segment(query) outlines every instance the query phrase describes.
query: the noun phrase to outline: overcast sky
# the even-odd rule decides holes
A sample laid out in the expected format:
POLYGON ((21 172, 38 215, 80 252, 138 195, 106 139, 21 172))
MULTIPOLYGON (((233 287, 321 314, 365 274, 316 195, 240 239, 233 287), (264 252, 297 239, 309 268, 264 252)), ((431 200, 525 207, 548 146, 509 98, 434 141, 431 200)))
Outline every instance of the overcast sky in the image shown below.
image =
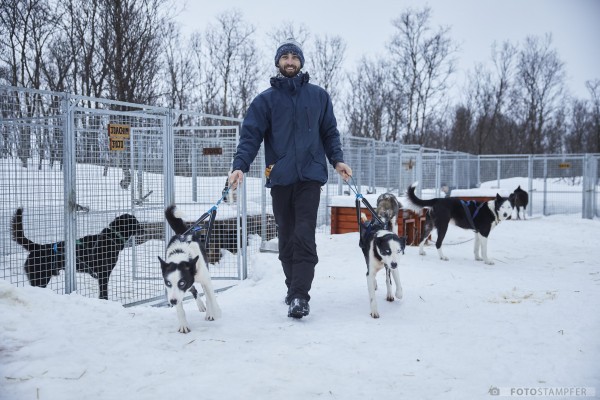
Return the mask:
POLYGON ((343 1, 321 0, 305 0, 293 2, 265 0, 223 0, 213 1, 177 0, 185 10, 178 15, 184 32, 203 31, 208 23, 214 23, 217 15, 235 8, 242 12, 245 20, 257 28, 257 41, 265 40, 264 33, 286 21, 292 21, 304 24, 312 34, 341 36, 347 43, 347 56, 344 69, 353 69, 360 56, 385 55, 385 45, 394 31, 390 21, 396 18, 408 7, 422 8, 425 4, 431 6, 433 26, 447 26, 451 28, 450 35, 461 48, 458 58, 459 79, 478 62, 489 62, 491 43, 509 40, 514 43, 522 43, 526 36, 552 33, 554 45, 566 66, 568 86, 577 97, 590 98, 584 84, 586 80, 600 79, 600 0, 430 0, 426 2, 419 0, 347 0, 343 1))

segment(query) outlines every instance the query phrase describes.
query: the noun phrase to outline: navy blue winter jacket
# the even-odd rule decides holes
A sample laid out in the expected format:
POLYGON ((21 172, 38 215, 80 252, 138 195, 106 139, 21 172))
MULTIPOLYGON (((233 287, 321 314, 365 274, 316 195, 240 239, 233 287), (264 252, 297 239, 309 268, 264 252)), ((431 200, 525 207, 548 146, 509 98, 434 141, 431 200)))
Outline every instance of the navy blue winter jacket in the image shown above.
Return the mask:
POLYGON ((335 167, 336 162, 343 162, 343 152, 331 101, 327 92, 320 87, 309 83, 309 74, 301 73, 294 78, 278 77, 271 78, 271 87, 260 94, 252 101, 242 124, 240 139, 232 166, 233 170, 248 171, 264 140, 266 165, 272 167, 266 186, 290 185, 300 181, 317 181, 324 185, 328 179, 327 160, 335 167))

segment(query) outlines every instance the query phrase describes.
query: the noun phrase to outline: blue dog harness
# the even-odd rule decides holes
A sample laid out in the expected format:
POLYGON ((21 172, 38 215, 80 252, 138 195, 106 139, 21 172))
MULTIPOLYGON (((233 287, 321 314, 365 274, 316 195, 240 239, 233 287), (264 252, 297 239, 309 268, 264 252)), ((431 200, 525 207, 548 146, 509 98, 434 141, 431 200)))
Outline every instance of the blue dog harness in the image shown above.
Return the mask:
POLYGON ((468 220, 471 227, 475 232, 478 232, 477 228, 475 227, 474 220, 478 214, 480 210, 486 203, 484 202, 479 204, 476 209, 472 216, 471 213, 469 209, 469 205, 477 205, 477 202, 472 200, 467 201, 463 200, 460 200, 461 204, 463 207, 468 220))

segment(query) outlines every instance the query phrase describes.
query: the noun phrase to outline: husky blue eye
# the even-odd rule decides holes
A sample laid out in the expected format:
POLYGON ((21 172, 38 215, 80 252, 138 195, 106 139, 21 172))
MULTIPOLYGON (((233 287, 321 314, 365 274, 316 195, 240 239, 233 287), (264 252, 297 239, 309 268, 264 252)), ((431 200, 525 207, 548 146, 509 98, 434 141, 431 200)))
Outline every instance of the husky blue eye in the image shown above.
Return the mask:
POLYGON ((178 284, 179 288, 184 288, 185 286, 185 281, 179 281, 178 284))
POLYGON ((171 287, 172 285, 170 281, 165 281, 165 285, 168 287, 171 287))

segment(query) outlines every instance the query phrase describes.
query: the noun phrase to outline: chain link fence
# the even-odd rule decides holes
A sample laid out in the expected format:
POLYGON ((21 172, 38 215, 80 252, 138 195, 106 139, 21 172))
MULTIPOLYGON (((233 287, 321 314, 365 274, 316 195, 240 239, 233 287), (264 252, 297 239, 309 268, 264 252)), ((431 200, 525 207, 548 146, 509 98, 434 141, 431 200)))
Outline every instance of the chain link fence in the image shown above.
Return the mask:
MULTIPOLYGON (((163 219, 165 206, 176 203, 192 223, 221 199, 239 133, 239 120, 215 116, 73 95, 20 88, 0 86, 0 173, 2 177, 0 196, 0 222, 5 229, 0 230, 2 277, 16 285, 45 286, 58 293, 77 292, 85 296, 107 298, 127 305, 164 300, 164 287, 157 256, 164 256, 165 244, 173 233, 163 219), (13 231, 17 209, 22 209, 22 232, 13 231), (134 216, 127 228, 120 226, 120 218, 126 215, 134 216), (107 281, 108 285, 104 296, 101 283, 107 281), (26 245, 22 246, 13 240, 13 235, 26 245)), ((207 251, 213 280, 233 281, 245 278, 248 270, 247 256, 260 250, 262 244, 275 236, 274 222, 262 189, 261 178, 249 180, 239 195, 233 193, 220 203, 207 251)))
MULTIPOLYGON (((239 136, 239 120, 211 115, 30 89, 0 86, 0 224, 0 253, 2 278, 16 285, 28 285, 32 279, 58 293, 77 292, 88 297, 102 297, 102 282, 107 282, 107 298, 127 305, 164 300, 164 289, 157 256, 162 256, 172 232, 165 222, 163 214, 166 205, 177 204, 192 223, 221 199, 239 136), (19 207, 22 211, 22 237, 46 246, 46 255, 26 249, 12 239, 13 221, 19 207), (100 254, 117 254, 114 264, 100 268, 94 264, 100 254), (117 219, 128 213, 140 224, 121 231, 117 219), (85 246, 86 236, 104 234, 110 244, 85 246)), ((354 170, 353 182, 362 194, 390 192, 401 196, 413 182, 419 181, 419 191, 427 191, 427 196, 443 196, 443 186, 456 193, 483 190, 509 195, 519 184, 530 196, 528 215, 579 214, 584 218, 599 217, 598 180, 599 154, 480 156, 360 138, 343 137, 345 162, 354 170)), ((219 204, 208 253, 212 277, 224 287, 247 276, 252 271, 251 256, 260 251, 277 251, 276 231, 269 190, 264 187, 264 157, 261 150, 242 185, 219 204)), ((329 232, 332 204, 336 196, 353 196, 352 192, 330 165, 329 182, 323 187, 317 223, 321 232, 329 232)))

